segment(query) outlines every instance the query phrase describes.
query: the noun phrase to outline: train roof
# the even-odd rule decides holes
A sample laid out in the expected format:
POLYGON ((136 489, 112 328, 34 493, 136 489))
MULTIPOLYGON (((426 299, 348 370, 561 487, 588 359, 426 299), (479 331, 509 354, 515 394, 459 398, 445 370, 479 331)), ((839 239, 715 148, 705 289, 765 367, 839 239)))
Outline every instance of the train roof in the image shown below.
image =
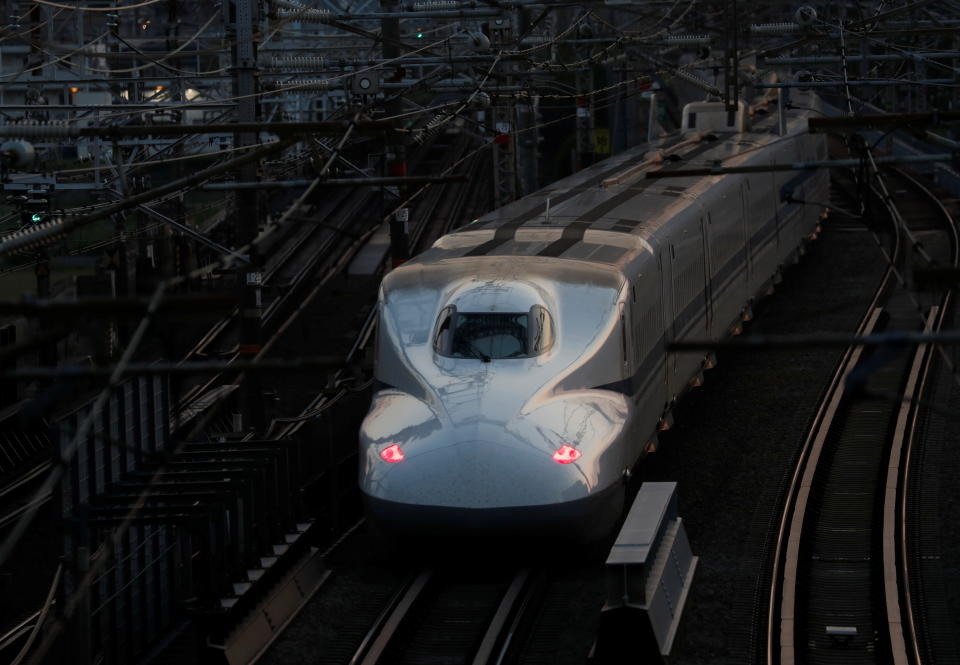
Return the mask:
MULTIPOLYGON (((722 176, 645 179, 636 166, 660 151, 670 155, 659 168, 666 170, 714 165, 720 159, 727 165, 747 164, 765 158, 758 148, 780 139, 775 133, 775 117, 769 116, 756 121, 751 132, 704 135, 692 140, 687 136, 677 136, 632 148, 485 215, 436 241, 433 247, 406 264, 402 269, 441 263, 448 270, 477 270, 484 259, 493 265, 505 266, 523 256, 526 264, 532 259, 559 259, 597 264, 618 273, 629 263, 658 244, 657 232, 665 222, 695 203, 697 198, 722 176)), ((791 119, 790 133, 800 135, 805 129, 805 116, 791 119)))

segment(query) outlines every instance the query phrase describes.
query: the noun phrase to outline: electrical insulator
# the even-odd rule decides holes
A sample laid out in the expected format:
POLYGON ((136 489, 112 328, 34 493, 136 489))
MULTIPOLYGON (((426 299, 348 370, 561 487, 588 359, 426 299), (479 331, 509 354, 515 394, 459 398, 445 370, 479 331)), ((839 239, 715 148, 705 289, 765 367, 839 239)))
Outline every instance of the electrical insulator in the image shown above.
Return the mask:
POLYGON ((795 33, 799 31, 800 27, 797 23, 787 22, 780 23, 760 24, 754 24, 750 26, 750 32, 754 34, 773 35, 783 35, 795 33))
POLYGON ((260 66, 271 69, 324 69, 327 65, 326 59, 322 56, 301 56, 281 57, 274 56, 270 57, 260 57, 260 66))
MULTIPOLYGON (((813 81, 814 77, 812 73, 806 70, 800 70, 795 73, 794 78, 797 83, 808 83, 813 81)), ((800 87, 799 90, 804 91, 809 90, 809 87, 800 87)))
POLYGON ((471 108, 480 109, 488 108, 492 102, 489 94, 480 90, 474 95, 469 100, 471 108))
POLYGON ((278 7, 277 14, 278 18, 283 19, 289 19, 306 22, 315 22, 324 23, 329 21, 332 17, 332 13, 326 9, 319 9, 306 6, 298 2, 291 0, 273 0, 273 4, 278 7))
POLYGON ((300 10, 284 9, 282 8, 277 11, 277 17, 280 19, 286 19, 303 22, 326 23, 331 20, 331 13, 327 10, 318 10, 314 9, 306 10, 300 10))
POLYGON ((664 38, 665 44, 674 45, 689 45, 708 44, 712 42, 712 38, 707 35, 688 35, 680 34, 678 35, 670 35, 664 38))
POLYGON ((794 15, 794 19, 797 24, 803 27, 807 27, 813 24, 817 18, 817 12, 815 8, 808 5, 798 7, 794 15))
POLYGON ((449 121, 453 116, 445 114, 436 116, 430 120, 422 130, 414 136, 414 141, 419 144, 421 144, 431 137, 438 133, 441 127, 449 121))
POLYGON ((683 70, 674 70, 674 75, 691 84, 713 95, 720 96, 721 92, 718 88, 707 81, 695 75, 683 70))
POLYGON ((488 51, 490 47, 490 41, 488 36, 479 31, 467 33, 470 40, 470 44, 475 51, 482 52, 488 51))
POLYGON ((315 90, 325 90, 331 88, 331 82, 326 79, 298 79, 290 81, 276 82, 265 86, 276 91, 288 91, 294 93, 305 92, 315 90))
POLYGON ((411 8, 415 11, 455 10, 460 8, 459 2, 455 0, 422 0, 413 4, 411 8))
POLYGON ((61 221, 56 220, 50 220, 31 225, 4 236, 0 241, 5 250, 11 253, 31 252, 57 241, 63 234, 61 221))
POLYGON ((79 136, 79 128, 56 121, 50 122, 42 122, 34 120, 25 120, 0 126, 0 135, 27 138, 54 138, 74 136, 79 136))
POLYGON ((7 161, 9 166, 13 168, 27 168, 33 164, 35 157, 35 150, 33 144, 23 141, 8 141, 0 145, 0 155, 7 161))

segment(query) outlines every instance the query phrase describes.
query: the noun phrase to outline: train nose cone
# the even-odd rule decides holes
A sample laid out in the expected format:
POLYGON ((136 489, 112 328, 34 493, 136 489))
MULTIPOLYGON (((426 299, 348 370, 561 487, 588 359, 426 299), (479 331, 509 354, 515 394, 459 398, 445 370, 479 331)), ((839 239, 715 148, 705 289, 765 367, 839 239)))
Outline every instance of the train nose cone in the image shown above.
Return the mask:
POLYGON ((368 515, 385 531, 414 536, 468 537, 505 536, 555 537, 580 541, 594 539, 606 533, 619 514, 620 486, 602 492, 588 482, 589 476, 575 464, 557 464, 549 453, 532 445, 476 439, 432 448, 418 453, 415 445, 409 446, 403 461, 395 464, 379 463, 376 473, 369 474, 364 490, 368 515))
POLYGON ((403 450, 403 462, 388 464, 378 459, 368 459, 368 483, 369 493, 412 504, 485 508, 550 503, 587 492, 587 485, 574 468, 565 469, 553 462, 548 452, 515 441, 507 442, 479 439, 471 439, 453 443, 429 445, 425 442, 413 442, 403 450))

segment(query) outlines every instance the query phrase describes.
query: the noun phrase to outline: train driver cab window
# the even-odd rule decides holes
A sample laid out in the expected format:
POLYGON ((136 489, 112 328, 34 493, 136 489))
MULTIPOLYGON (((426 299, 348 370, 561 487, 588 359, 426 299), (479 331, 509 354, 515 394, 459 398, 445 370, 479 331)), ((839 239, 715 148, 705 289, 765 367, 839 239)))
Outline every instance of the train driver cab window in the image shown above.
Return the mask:
POLYGON ((552 346, 554 337, 552 322, 548 312, 540 306, 533 306, 529 312, 508 313, 496 312, 459 312, 452 306, 443 309, 438 318, 434 340, 434 349, 439 355, 457 358, 475 358, 485 362, 494 359, 513 359, 529 357, 543 353, 552 346))

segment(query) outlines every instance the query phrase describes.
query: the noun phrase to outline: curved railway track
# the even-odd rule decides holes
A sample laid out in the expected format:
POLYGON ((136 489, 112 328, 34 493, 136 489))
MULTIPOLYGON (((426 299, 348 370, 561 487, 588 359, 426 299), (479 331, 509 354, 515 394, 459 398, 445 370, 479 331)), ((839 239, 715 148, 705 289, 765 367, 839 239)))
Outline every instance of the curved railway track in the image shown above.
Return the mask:
MULTIPOLYGON (((912 442, 919 400, 934 354, 930 347, 923 345, 900 354, 900 349, 848 347, 823 398, 792 475, 777 538, 767 620, 767 663, 785 665, 796 663, 918 663, 916 625, 907 573, 913 557, 904 524, 912 442)), ((950 291, 918 295, 903 284, 904 267, 957 266, 957 225, 932 192, 904 172, 890 171, 879 180, 877 193, 896 229, 890 266, 858 328, 858 335, 898 331, 939 330, 950 303, 950 291)))

